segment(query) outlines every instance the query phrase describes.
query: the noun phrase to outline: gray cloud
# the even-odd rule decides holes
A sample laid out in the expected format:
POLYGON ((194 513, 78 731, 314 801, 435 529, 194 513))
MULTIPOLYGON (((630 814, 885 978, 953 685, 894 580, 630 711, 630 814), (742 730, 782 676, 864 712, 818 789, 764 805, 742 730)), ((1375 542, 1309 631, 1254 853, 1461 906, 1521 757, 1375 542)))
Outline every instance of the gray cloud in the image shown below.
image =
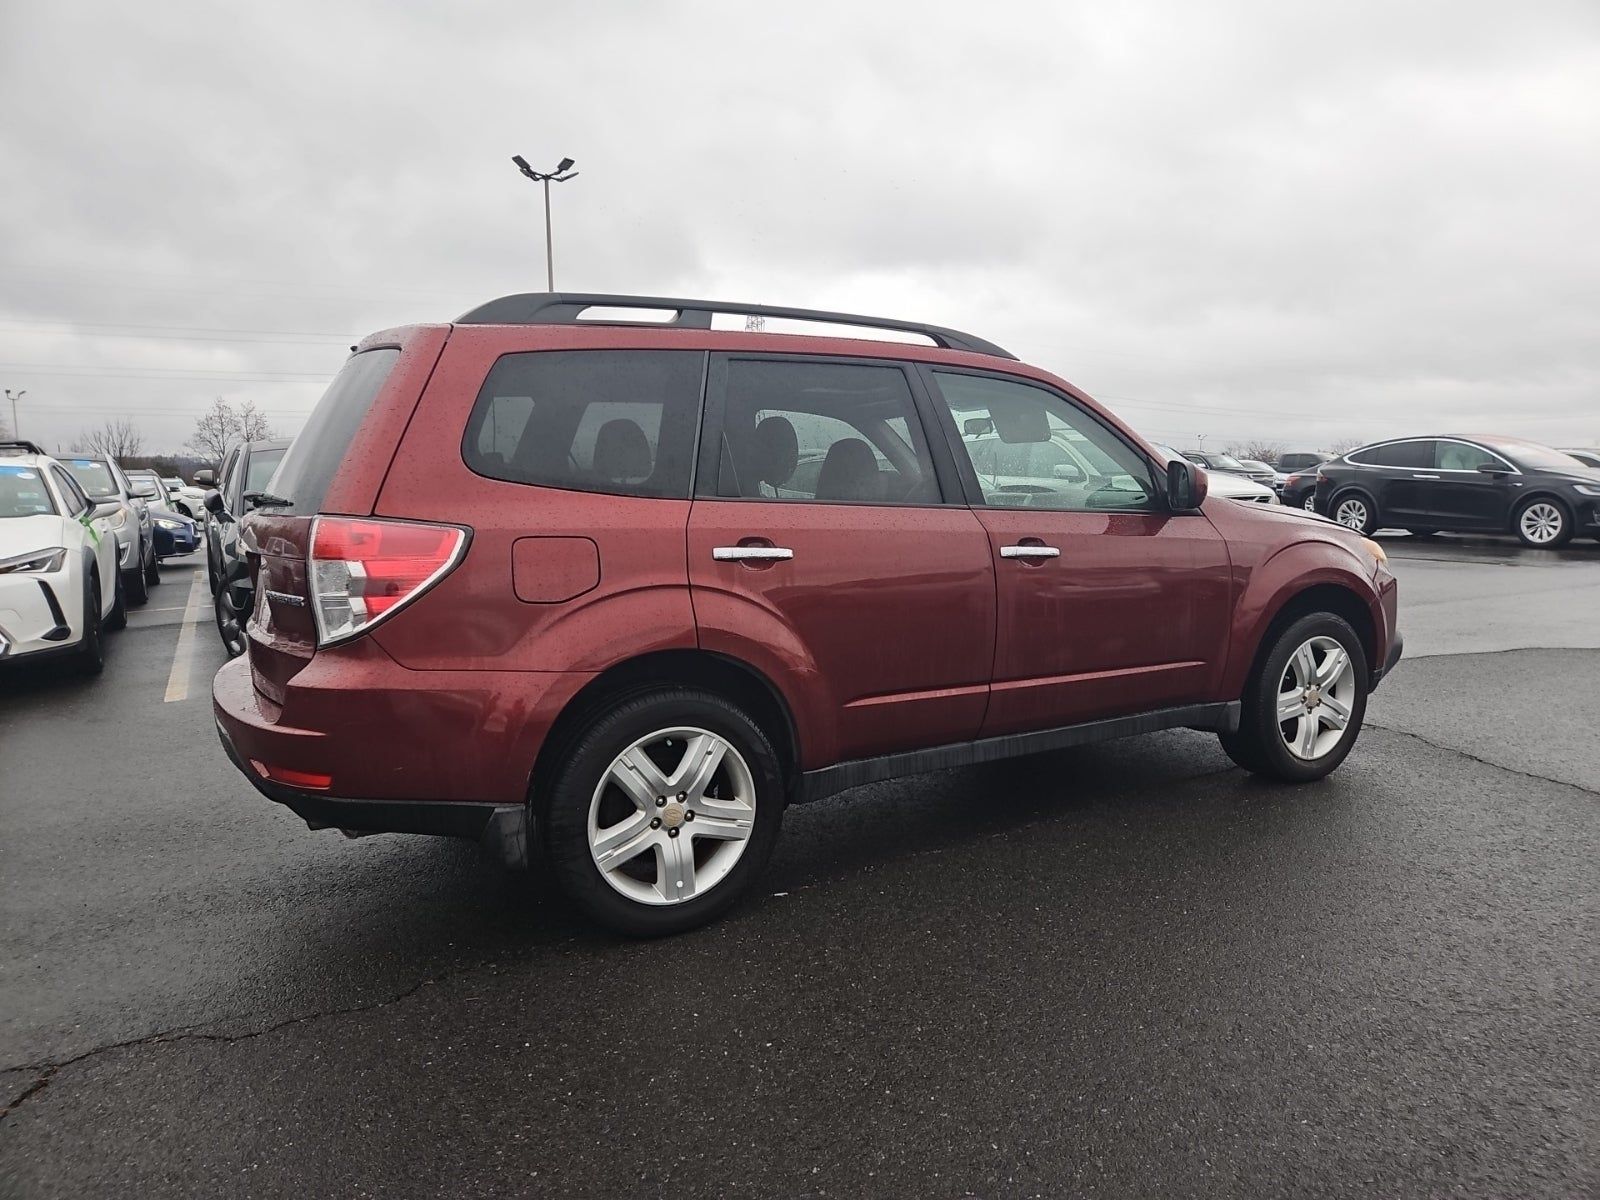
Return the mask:
POLYGON ((176 447, 213 394, 253 399, 295 430, 355 336, 397 323, 445 319, 496 293, 538 288, 544 275, 539 197, 506 160, 578 158, 581 177, 556 189, 557 284, 573 289, 703 294, 901 314, 974 329, 1100 395, 1142 429, 1165 438, 1268 436, 1299 444, 1419 430, 1489 428, 1555 442, 1600 442, 1600 240, 1593 234, 1600 159, 1600 10, 1583 1, 1513 11, 1485 2, 1386 4, 871 5, 301 4, 235 7, 178 0, 158 6, 8 6, 0 17, 0 153, 9 168, 0 210, 0 381, 25 389, 22 429, 54 444, 114 413, 137 416, 155 445, 176 447))

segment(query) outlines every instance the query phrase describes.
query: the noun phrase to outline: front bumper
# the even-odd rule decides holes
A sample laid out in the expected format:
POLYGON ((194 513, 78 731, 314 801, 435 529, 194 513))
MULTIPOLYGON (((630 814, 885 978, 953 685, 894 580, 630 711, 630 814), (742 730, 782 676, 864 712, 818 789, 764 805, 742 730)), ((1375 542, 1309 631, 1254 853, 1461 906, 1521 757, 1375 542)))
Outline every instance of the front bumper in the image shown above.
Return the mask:
POLYGON ((164 558, 184 555, 192 553, 200 547, 200 539, 196 527, 192 526, 171 529, 156 523, 154 527, 154 537, 155 551, 158 558, 164 558))
POLYGON ((26 657, 59 652, 70 647, 82 638, 83 629, 73 626, 74 616, 81 627, 82 617, 71 612, 71 602, 62 595, 65 571, 47 575, 29 574, 0 577, 0 661, 9 662, 26 657))

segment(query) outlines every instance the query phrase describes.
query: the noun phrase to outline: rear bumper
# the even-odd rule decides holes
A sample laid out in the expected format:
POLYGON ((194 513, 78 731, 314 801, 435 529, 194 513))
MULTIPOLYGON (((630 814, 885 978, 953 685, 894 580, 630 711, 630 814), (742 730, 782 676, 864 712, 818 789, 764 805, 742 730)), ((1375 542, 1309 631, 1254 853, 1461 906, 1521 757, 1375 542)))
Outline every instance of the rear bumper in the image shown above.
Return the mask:
POLYGON ((315 828, 332 826, 351 831, 419 833, 472 838, 485 842, 514 865, 525 861, 529 783, 539 747, 561 708, 593 675, 571 673, 412 671, 398 665, 369 639, 319 653, 285 685, 282 707, 258 695, 247 656, 226 663, 213 681, 213 711, 220 738, 232 762, 262 795, 291 809, 315 828))

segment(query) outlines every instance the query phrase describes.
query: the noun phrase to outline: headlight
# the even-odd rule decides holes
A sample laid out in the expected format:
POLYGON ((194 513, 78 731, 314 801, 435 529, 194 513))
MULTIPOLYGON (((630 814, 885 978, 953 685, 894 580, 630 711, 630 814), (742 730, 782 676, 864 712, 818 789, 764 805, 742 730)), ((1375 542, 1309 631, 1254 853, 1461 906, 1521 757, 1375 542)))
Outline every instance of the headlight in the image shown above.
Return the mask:
POLYGON ((1375 558, 1378 563, 1383 564, 1387 562, 1387 553, 1380 544, 1363 536, 1360 540, 1364 549, 1375 558))
POLYGON ((108 528, 115 530, 123 528, 126 523, 126 508, 119 507, 115 513, 106 519, 108 528))
POLYGON ((184 523, 176 519, 159 516, 154 518, 155 524, 163 528, 171 530, 179 530, 183 528, 184 523))
POLYGON ((64 562, 67 552, 65 548, 57 547, 0 560, 0 574, 27 572, 52 572, 58 570, 64 562))
POLYGON ((1573 484, 1575 490, 1581 494, 1593 497, 1600 496, 1600 485, 1580 484, 1573 484))

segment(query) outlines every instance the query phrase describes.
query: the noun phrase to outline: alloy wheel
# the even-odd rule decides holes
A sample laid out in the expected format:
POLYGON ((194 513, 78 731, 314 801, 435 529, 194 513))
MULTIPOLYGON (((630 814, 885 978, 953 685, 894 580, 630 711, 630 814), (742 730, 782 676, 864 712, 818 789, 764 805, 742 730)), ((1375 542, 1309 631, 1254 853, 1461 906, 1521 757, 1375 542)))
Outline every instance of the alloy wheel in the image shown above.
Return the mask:
POLYGON ((1336 510, 1335 519, 1338 523, 1348 528, 1364 531, 1369 521, 1369 511, 1365 502, 1358 498, 1352 497, 1341 501, 1336 510))
POLYGON ((1564 532, 1565 516, 1553 503, 1540 501, 1526 506, 1519 519, 1519 528, 1524 538, 1534 545, 1546 545, 1556 540, 1564 532))
POLYGON ((1280 734, 1288 750, 1297 758, 1308 761, 1322 757, 1336 748, 1348 730, 1356 699, 1356 671, 1349 652, 1334 638, 1318 635, 1301 644, 1291 656, 1279 683, 1276 712, 1280 734))
POLYGON ((677 727, 655 731, 641 738, 615 757, 595 788, 589 808, 587 828, 589 850, 594 863, 609 886, 631 900, 648 905, 680 904, 707 893, 725 878, 743 854, 754 828, 756 791, 753 773, 737 749, 723 737, 696 727, 677 727))
POLYGON ((235 593, 236 585, 226 582, 218 588, 215 598, 216 624, 222 641, 230 657, 240 657, 247 650, 244 628, 248 615, 248 608, 239 604, 239 598, 235 593))
POLYGON ((1304 498, 1303 507, 1306 511, 1315 512, 1315 492, 1309 494, 1304 498))

